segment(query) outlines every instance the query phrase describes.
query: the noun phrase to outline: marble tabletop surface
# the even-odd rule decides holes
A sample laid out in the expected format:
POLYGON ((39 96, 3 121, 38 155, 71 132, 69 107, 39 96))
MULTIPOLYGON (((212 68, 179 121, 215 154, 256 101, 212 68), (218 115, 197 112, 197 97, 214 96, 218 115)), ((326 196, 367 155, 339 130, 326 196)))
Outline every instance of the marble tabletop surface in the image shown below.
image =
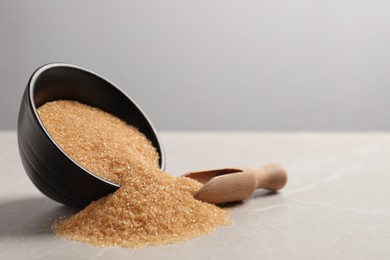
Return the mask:
POLYGON ((15 132, 0 132, 0 160, 1 164, 0 199, 0 259, 210 259, 390 259, 390 133, 273 133, 237 132, 233 133, 215 132, 164 132, 160 134, 166 151, 167 159, 167 172, 177 176, 189 171, 234 166, 258 167, 271 162, 281 163, 289 171, 289 180, 286 187, 276 194, 270 194, 259 189, 253 197, 230 209, 233 224, 219 229, 212 233, 183 243, 138 249, 116 248, 100 248, 77 242, 61 240, 52 233, 50 225, 55 218, 72 215, 75 210, 48 199, 35 188, 24 171, 19 157, 15 132))

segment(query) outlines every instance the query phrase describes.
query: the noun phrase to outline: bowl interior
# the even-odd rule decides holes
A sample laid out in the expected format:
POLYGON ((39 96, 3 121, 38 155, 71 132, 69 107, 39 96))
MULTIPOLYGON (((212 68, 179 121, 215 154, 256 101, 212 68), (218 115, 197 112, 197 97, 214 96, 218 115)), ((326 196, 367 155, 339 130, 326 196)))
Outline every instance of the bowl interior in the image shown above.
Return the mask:
POLYGON ((134 126, 146 136, 150 140, 160 156, 159 163, 161 169, 165 169, 165 161, 163 149, 157 134, 152 125, 140 108, 123 92, 111 83, 94 73, 76 66, 65 64, 48 64, 37 70, 30 81, 30 97, 34 112, 43 129, 43 125, 38 116, 36 109, 47 102, 58 100, 74 100, 92 106, 99 108, 120 118, 129 124, 134 126))

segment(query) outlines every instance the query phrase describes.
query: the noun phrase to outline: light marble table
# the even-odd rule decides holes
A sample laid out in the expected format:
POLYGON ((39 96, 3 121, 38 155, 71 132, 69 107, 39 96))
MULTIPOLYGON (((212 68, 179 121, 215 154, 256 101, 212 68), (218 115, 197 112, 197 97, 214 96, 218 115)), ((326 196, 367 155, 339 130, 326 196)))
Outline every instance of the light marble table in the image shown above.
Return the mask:
POLYGON ((0 259, 187 259, 384 259, 390 259, 390 133, 192 133, 172 132, 160 133, 167 155, 167 171, 174 175, 179 175, 188 171, 231 166, 259 166, 271 162, 280 162, 289 172, 289 184, 279 193, 271 195, 259 190, 255 196, 230 210, 234 224, 193 240, 177 244, 139 249, 111 248, 101 248, 56 238, 49 227, 54 218, 74 213, 73 209, 61 205, 47 198, 36 189, 25 173, 19 158, 15 132, 0 132, 1 179, 0 184, 0 259))

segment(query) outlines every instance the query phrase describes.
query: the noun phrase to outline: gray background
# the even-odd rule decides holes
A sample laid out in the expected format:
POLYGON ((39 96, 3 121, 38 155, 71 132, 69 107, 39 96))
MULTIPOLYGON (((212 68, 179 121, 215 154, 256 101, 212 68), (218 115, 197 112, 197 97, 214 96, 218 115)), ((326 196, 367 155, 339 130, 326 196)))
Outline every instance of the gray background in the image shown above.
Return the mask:
POLYGON ((149 1, 0 1, 0 129, 15 129, 21 96, 29 76, 40 65, 55 61, 67 62, 88 68, 104 76, 128 93, 144 109, 158 130, 298 130, 304 131, 319 130, 390 130, 389 112, 390 108, 390 1, 329 0, 265 1, 245 1, 209 0, 185 1, 181 0, 149 1))

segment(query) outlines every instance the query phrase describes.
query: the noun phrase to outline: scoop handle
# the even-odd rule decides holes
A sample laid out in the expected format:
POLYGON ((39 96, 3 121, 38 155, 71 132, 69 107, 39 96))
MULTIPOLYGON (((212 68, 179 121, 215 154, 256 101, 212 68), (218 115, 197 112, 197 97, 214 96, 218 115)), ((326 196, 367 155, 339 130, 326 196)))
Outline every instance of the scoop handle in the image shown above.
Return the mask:
POLYGON ((275 191, 280 189, 285 186, 285 185, 287 181, 287 173, 285 169, 280 165, 275 163, 271 164, 266 165, 259 169, 255 169, 251 170, 255 173, 256 185, 256 189, 262 188, 264 189, 275 190, 275 191))

